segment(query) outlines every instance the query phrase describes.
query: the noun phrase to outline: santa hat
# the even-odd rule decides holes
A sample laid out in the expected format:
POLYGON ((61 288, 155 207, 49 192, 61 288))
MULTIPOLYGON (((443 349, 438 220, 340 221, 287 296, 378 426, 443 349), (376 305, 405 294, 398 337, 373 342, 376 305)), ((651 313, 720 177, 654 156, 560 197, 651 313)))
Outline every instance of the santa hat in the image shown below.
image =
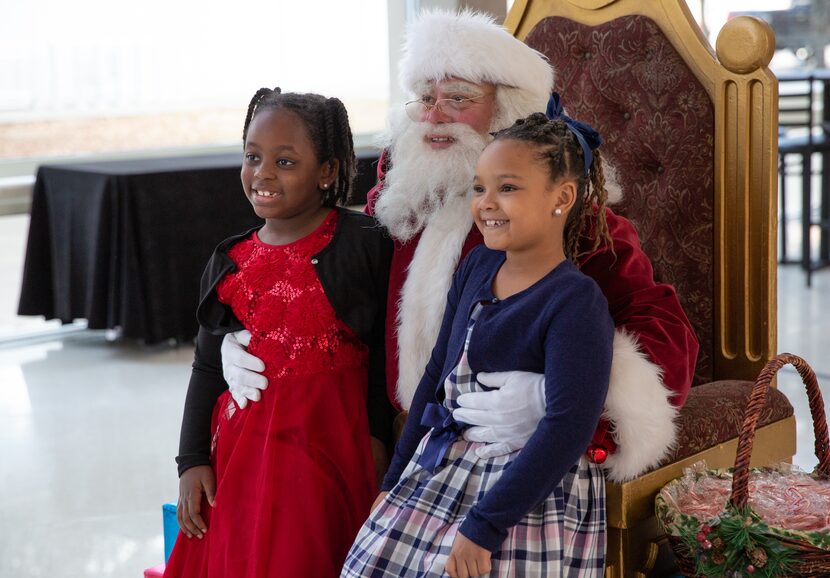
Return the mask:
POLYGON ((527 113, 544 110, 553 85, 553 70, 544 56, 514 37, 488 15, 467 9, 460 12, 440 10, 422 12, 407 28, 400 69, 400 85, 409 93, 416 93, 423 83, 453 77, 475 83, 490 83, 519 90, 533 103, 527 113))

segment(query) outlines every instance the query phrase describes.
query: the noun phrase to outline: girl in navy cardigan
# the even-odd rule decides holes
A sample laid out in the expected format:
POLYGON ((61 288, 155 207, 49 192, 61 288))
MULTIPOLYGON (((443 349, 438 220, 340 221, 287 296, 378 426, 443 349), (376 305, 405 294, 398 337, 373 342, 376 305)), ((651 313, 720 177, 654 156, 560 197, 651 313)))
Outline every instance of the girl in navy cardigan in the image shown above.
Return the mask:
POLYGON ((414 399, 405 428, 371 514, 352 547, 341 576, 467 577, 472 576, 603 576, 605 552, 605 490, 601 468, 583 457, 602 413, 609 380, 614 325, 598 285, 574 266, 579 232, 588 218, 595 219, 594 244, 609 238, 603 217, 606 194, 599 150, 600 136, 590 127, 564 116, 556 100, 548 115, 535 114, 498 133, 478 160, 471 210, 486 243, 471 252, 454 277, 439 337, 414 399), (476 373, 510 370, 544 373, 546 413, 523 450, 490 458, 484 444, 465 437, 465 424, 452 417, 460 396, 484 388, 476 380, 476 373))

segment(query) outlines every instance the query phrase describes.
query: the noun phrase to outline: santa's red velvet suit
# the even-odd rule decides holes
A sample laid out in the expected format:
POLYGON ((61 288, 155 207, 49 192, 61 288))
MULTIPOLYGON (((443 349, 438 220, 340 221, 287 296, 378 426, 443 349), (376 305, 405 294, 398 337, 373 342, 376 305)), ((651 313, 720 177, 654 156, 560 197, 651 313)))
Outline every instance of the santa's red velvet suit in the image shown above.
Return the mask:
MULTIPOLYGON (((698 350, 698 342, 672 286, 654 283, 652 266, 640 246, 637 234, 629 221, 607 209, 606 217, 613 244, 613 252, 605 245, 579 258, 579 268, 597 282, 607 299, 616 327, 613 362, 605 415, 595 435, 591 448, 605 465, 609 479, 619 481, 632 478, 657 464, 674 442, 676 412, 686 399, 691 383, 698 350)), ((436 289, 439 279, 431 278, 439 261, 449 260, 457 265, 472 248, 484 241, 469 219, 455 217, 466 236, 444 224, 440 231, 430 231, 432 221, 416 236, 404 243, 396 239, 390 275, 386 329, 387 383, 390 399, 401 409, 407 409, 414 391, 411 378, 400 376, 410 360, 424 357, 409 350, 423 327, 440 325, 447 290, 436 289)), ((369 194, 366 211, 372 214, 379 195, 383 194, 387 157, 384 153, 378 166, 378 184, 369 194)), ((423 366, 416 365, 407 370, 419 380, 423 366)))

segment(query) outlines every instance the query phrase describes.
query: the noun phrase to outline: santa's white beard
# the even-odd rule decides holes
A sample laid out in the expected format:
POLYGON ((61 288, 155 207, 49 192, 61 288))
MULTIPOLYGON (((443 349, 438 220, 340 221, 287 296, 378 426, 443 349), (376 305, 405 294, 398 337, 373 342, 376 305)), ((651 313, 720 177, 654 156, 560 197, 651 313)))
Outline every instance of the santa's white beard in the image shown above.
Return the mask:
POLYGON ((395 239, 405 243, 416 235, 442 207, 448 198, 456 196, 466 197, 472 186, 477 159, 487 143, 487 139, 465 124, 458 123, 439 125, 412 122, 407 119, 392 129, 390 152, 391 167, 385 178, 385 186, 374 208, 375 215, 379 222, 384 225, 395 239), (434 149, 429 146, 425 135, 435 133, 453 138, 455 142, 450 147, 443 149, 434 149))

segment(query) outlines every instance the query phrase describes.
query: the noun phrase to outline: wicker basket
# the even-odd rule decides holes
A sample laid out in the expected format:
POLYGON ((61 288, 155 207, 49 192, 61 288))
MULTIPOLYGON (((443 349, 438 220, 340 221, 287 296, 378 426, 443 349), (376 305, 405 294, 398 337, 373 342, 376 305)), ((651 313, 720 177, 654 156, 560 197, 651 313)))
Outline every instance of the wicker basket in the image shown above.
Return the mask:
MULTIPOLYGON (((796 368, 806 386, 815 434, 815 452, 819 462, 812 475, 814 479, 830 482, 830 453, 827 425, 821 393, 814 372, 802 358, 785 352, 770 360, 760 374, 753 387, 740 432, 734 468, 729 470, 708 470, 704 475, 718 477, 732 476, 731 493, 725 510, 719 515, 719 522, 708 527, 690 515, 678 512, 662 492, 656 497, 657 517, 677 557, 680 570, 686 577, 713 576, 739 577, 776 576, 830 577, 830 535, 817 532, 803 532, 768 526, 749 508, 749 466, 756 427, 771 380, 782 366, 790 364, 796 368), (770 551, 783 552, 786 559, 785 570, 774 574, 773 565, 765 567, 767 550, 763 551, 763 563, 756 568, 751 562, 747 565, 742 553, 730 552, 727 561, 720 562, 725 556, 717 550, 718 559, 712 554, 710 536, 722 549, 726 543, 721 537, 726 535, 727 525, 746 529, 742 537, 750 536, 749 543, 769 545, 770 551), (690 546, 689 531, 696 532, 696 540, 703 546, 694 551, 690 546), (722 563, 722 572, 715 570, 715 562, 722 563), (706 567, 707 573, 697 573, 706 567)), ((671 490, 673 484, 681 484, 684 478, 678 478, 665 486, 664 491, 671 490)), ((746 557, 751 558, 758 550, 746 550, 746 557)), ((769 472, 769 468, 756 468, 752 472, 769 472)))

